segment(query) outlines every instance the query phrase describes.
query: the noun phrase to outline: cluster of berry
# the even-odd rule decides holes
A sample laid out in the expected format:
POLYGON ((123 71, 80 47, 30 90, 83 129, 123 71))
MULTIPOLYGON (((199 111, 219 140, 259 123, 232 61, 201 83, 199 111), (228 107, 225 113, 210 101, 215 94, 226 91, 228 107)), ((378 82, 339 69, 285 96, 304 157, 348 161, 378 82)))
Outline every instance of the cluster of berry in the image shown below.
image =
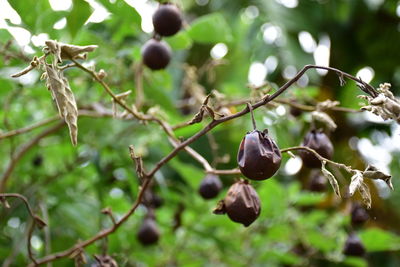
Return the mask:
POLYGON ((160 70, 165 68, 169 63, 171 59, 171 54, 172 54, 170 46, 165 42, 161 40, 162 37, 175 35, 181 28, 183 20, 181 13, 178 7, 170 3, 166 3, 159 6, 157 10, 154 14, 152 19, 154 28, 155 34, 152 39, 151 39, 145 43, 142 49, 142 59, 144 64, 148 67, 153 70, 160 70))

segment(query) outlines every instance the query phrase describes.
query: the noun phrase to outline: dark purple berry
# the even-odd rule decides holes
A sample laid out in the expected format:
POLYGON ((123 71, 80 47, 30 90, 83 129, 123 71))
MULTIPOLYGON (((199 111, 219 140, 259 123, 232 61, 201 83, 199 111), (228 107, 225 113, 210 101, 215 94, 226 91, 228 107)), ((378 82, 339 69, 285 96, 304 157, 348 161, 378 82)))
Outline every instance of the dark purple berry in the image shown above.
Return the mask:
POLYGON ((299 117, 303 112, 302 110, 296 107, 292 106, 291 105, 289 111, 291 115, 295 117, 299 117))
POLYGON ((311 174, 309 185, 309 190, 315 192, 323 192, 326 190, 327 186, 327 180, 319 171, 311 174))
POLYGON ((208 174, 202 181, 199 188, 199 194, 205 199, 210 199, 215 197, 218 195, 222 188, 222 183, 217 175, 212 174, 208 174))
POLYGON ((178 7, 172 4, 164 4, 159 7, 154 14, 152 19, 155 32, 162 36, 171 36, 177 33, 181 29, 182 25, 182 16, 180 11, 178 7))
POLYGON ((251 185, 246 181, 241 180, 232 185, 229 189, 225 198, 219 203, 217 208, 214 211, 215 214, 227 214, 232 221, 240 223, 247 227, 253 223, 258 217, 261 211, 261 206, 259 197, 257 193, 251 185))
POLYGON ((351 214, 351 222, 353 226, 360 226, 366 222, 369 218, 369 216, 365 208, 363 207, 358 203, 354 203, 352 207, 351 214))
POLYGON ((38 167, 40 167, 42 165, 43 161, 43 157, 40 155, 38 155, 34 157, 32 161, 33 166, 38 167))
POLYGON ((345 255, 352 256, 360 257, 364 256, 365 252, 365 248, 360 239, 354 234, 350 234, 348 238, 345 243, 343 252, 345 255))
POLYGON ((163 69, 169 64, 171 57, 171 49, 167 43, 153 39, 150 39, 150 40, 146 42, 142 48, 142 55, 143 63, 148 67, 153 70, 158 70, 163 69))
MULTIPOLYGON (((310 148, 314 150, 324 158, 331 159, 333 155, 333 146, 331 142, 326 134, 319 130, 312 130, 307 133, 303 141, 302 145, 310 148)), ((299 154, 302 159, 303 163, 306 167, 313 168, 320 168, 321 164, 320 160, 312 153, 303 149, 299 154)))
POLYGON ((237 160, 240 170, 245 177, 254 180, 264 180, 273 176, 279 168, 281 163, 281 154, 278 147, 271 137, 268 136, 267 131, 262 132, 255 130, 248 133, 242 140, 239 148, 237 160))
POLYGON ((137 238, 141 244, 146 246, 148 245, 156 244, 160 236, 160 233, 157 226, 155 220, 151 217, 147 217, 149 218, 145 218, 137 234, 137 238))

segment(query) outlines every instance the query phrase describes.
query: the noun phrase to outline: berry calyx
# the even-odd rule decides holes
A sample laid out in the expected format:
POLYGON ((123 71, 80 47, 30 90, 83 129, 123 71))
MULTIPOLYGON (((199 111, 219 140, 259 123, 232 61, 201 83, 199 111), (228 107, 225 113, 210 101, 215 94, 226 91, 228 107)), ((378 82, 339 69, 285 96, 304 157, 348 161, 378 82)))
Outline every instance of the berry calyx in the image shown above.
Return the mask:
POLYGON ((169 63, 171 58, 171 49, 167 43, 154 39, 150 39, 150 40, 146 42, 142 48, 142 52, 141 50, 142 55, 143 63, 148 67, 153 70, 160 70, 166 68, 166 67, 169 63))
POLYGON ((156 33, 162 36, 171 36, 177 33, 181 29, 182 25, 182 16, 180 11, 178 7, 172 4, 167 4, 159 5, 159 7, 154 14, 152 18, 154 29, 156 33))

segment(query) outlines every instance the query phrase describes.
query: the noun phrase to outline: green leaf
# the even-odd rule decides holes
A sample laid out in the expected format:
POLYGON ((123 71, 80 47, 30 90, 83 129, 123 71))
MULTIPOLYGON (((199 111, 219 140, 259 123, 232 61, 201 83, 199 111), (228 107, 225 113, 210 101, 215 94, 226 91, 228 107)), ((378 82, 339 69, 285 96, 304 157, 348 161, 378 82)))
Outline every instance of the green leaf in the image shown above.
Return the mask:
POLYGON ((8 1, 12 7, 20 16, 23 23, 24 28, 30 30, 33 35, 43 32, 50 34, 52 32, 54 32, 53 25, 64 16, 65 16, 66 12, 64 11, 55 11, 51 9, 49 1, 37 1, 33 4, 26 1, 8 1))
POLYGON ((117 1, 111 4, 109 0, 101 0, 99 1, 112 15, 104 22, 110 26, 109 32, 113 35, 110 37, 113 41, 118 42, 122 41, 126 36, 134 36, 142 32, 141 27, 141 18, 140 14, 136 10, 136 9, 129 5, 124 1, 117 1))
POLYGON ((201 17, 195 20, 191 25, 188 31, 189 36, 195 41, 201 43, 211 43, 228 42, 232 41, 232 35, 230 27, 225 19, 222 14, 218 13, 213 13, 201 17))
POLYGON ((72 37, 73 38, 81 28, 90 16, 91 14, 91 10, 90 6, 86 1, 82 0, 73 0, 73 7, 71 11, 67 16, 67 28, 72 37))
POLYGON ((363 231, 359 233, 359 236, 366 248, 367 252, 382 251, 392 250, 390 251, 400 250, 400 237, 392 233, 376 228, 372 228, 363 231))
POLYGON ((165 38, 165 39, 172 49, 177 50, 181 50, 190 48, 192 45, 192 40, 189 36, 187 32, 183 31, 182 31, 177 34, 171 37, 165 38))

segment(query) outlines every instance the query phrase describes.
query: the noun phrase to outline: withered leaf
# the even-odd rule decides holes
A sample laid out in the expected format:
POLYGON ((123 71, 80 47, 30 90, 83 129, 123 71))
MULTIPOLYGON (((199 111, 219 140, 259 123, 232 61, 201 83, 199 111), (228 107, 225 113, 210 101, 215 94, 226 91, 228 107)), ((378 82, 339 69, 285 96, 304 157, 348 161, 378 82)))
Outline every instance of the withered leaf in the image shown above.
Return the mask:
POLYGON ((332 173, 326 169, 325 164, 326 166, 326 164, 325 160, 322 164, 321 170, 324 176, 327 178, 331 185, 334 191, 337 196, 341 197, 338 183, 336 179, 332 173))
POLYGON ((76 103, 75 98, 67 80, 63 75, 63 72, 59 70, 55 64, 45 64, 46 76, 46 85, 51 92, 52 96, 56 103, 60 116, 64 119, 68 126, 72 143, 74 146, 77 145, 77 141, 78 127, 77 125, 78 111, 76 103))

